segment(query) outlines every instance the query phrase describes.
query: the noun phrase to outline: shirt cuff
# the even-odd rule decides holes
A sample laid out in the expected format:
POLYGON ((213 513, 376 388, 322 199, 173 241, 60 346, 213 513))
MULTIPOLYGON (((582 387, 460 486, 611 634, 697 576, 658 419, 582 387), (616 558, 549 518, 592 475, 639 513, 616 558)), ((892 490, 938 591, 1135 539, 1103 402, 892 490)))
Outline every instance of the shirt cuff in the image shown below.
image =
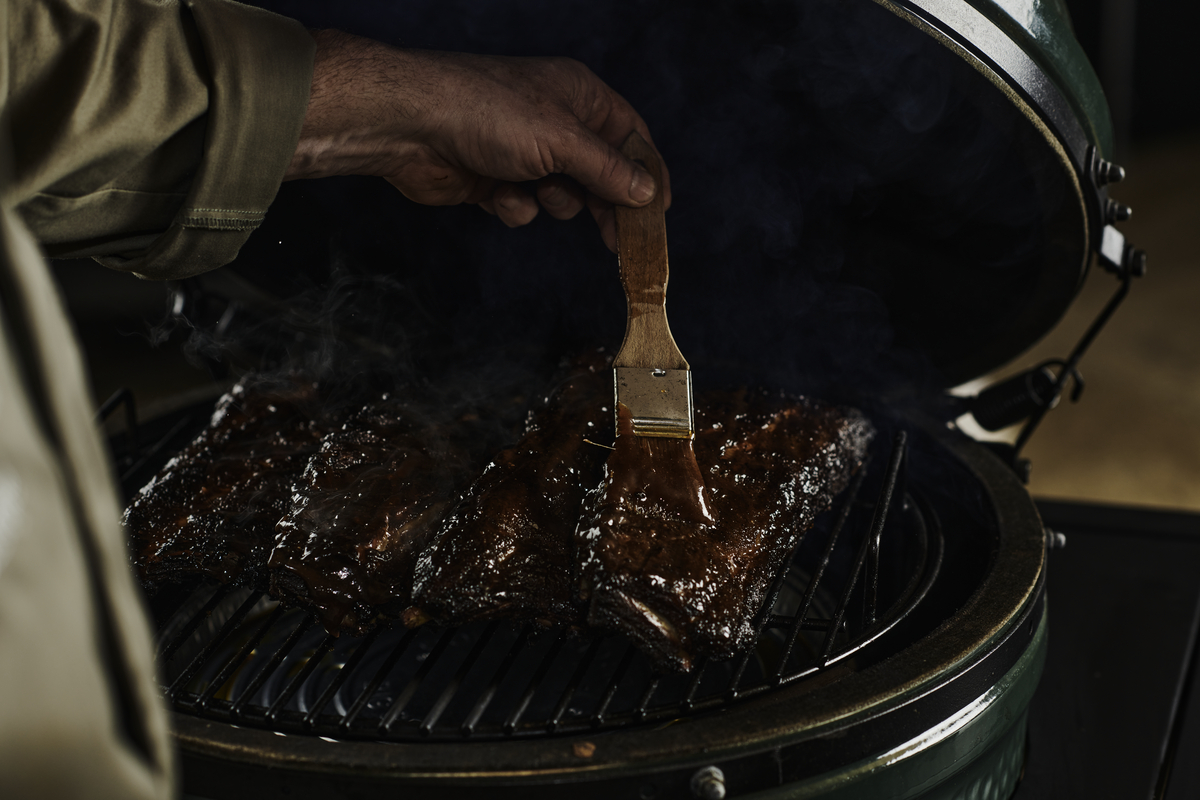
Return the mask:
POLYGON ((233 260, 251 232, 262 222, 291 162, 299 137, 310 95, 315 45, 311 35, 295 20, 226 0, 188 0, 209 67, 209 102, 204 151, 185 202, 168 229, 143 253, 103 256, 95 259, 105 266, 156 279, 180 279, 214 269, 233 260))

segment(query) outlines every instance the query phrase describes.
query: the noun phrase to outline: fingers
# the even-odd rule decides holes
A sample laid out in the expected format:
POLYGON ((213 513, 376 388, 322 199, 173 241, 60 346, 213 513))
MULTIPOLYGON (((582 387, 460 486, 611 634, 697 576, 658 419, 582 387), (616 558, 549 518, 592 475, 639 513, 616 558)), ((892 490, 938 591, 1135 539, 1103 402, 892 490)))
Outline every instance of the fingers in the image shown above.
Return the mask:
POLYGON ((515 228, 528 224, 538 215, 538 203, 529 195, 515 184, 509 183, 499 183, 491 199, 492 210, 507 226, 515 228))
POLYGON ((551 175, 538 182, 535 200, 518 185, 510 183, 496 183, 491 194, 477 201, 479 206, 488 213, 498 216, 508 227, 520 227, 532 221, 538 213, 538 202, 553 217, 560 220, 567 220, 576 216, 585 206, 584 191, 574 181, 558 175, 551 175))
POLYGON ((559 220, 568 220, 577 215, 584 208, 584 192, 577 183, 560 175, 547 176, 538 182, 537 199, 550 215, 559 220))
MULTIPOLYGON (((580 137, 580 145, 590 145, 591 153, 584 152, 585 159, 573 165, 582 175, 569 168, 565 170, 591 191, 609 202, 631 205, 643 205, 655 195, 632 189, 625 177, 635 171, 645 176, 645 171, 620 155, 619 150, 632 131, 636 131, 658 152, 646 123, 625 98, 610 87, 582 63, 566 60, 573 81, 572 108, 581 125, 593 135, 580 137), (590 182, 589 173, 600 177, 596 183, 590 182), (621 164, 621 169, 614 168, 613 164, 621 164), (605 180, 606 175, 616 180, 605 180)), ((667 209, 672 204, 669 170, 659 153, 662 172, 662 193, 667 209)), ((567 141, 568 149, 574 143, 567 141)))
POLYGON ((567 147, 563 149, 560 159, 563 173, 575 179, 591 194, 610 203, 641 207, 653 198, 657 190, 654 180, 644 168, 627 158, 593 132, 579 124, 580 130, 567 147))
POLYGON ((454 101, 435 105, 439 111, 417 139, 372 166, 416 202, 436 204, 477 203, 512 228, 529 224, 543 207, 554 219, 571 220, 586 205, 599 223, 604 241, 612 250, 616 244, 612 205, 643 206, 660 192, 667 207, 671 203, 669 174, 663 165, 660 187, 643 167, 622 155, 617 149, 635 129, 653 146, 647 125, 628 103, 580 63, 569 59, 507 59, 457 54, 442 54, 409 60, 413 68, 433 72, 431 85, 450 87, 442 94, 454 101), (501 93, 499 117, 480 129, 475 111, 480 97, 501 93))

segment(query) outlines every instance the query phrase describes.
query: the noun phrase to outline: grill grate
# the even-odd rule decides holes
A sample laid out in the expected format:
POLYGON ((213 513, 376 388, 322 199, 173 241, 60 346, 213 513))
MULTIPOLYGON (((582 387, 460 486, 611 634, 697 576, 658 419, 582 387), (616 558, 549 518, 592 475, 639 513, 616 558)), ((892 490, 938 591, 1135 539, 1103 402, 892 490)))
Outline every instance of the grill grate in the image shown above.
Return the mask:
POLYGON ((158 652, 169 701, 178 711, 248 726, 341 739, 461 741, 572 734, 651 723, 704 712, 787 685, 817 678, 835 669, 854 670, 874 662, 934 581, 941 558, 941 532, 932 511, 905 489, 906 436, 900 432, 879 475, 866 463, 832 509, 822 516, 774 582, 756 621, 756 644, 732 659, 701 661, 689 675, 659 675, 628 640, 619 635, 591 635, 527 623, 480 623, 454 628, 377 628, 364 637, 330 637, 306 611, 285 608, 261 592, 209 583, 155 601, 160 626, 158 652))

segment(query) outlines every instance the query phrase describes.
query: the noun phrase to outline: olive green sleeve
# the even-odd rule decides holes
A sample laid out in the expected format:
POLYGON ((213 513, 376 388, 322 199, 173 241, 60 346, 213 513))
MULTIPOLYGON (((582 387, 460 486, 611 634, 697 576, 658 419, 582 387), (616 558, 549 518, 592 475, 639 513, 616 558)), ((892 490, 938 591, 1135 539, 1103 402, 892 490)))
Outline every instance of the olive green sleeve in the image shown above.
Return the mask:
POLYGON ((15 174, 7 198, 52 257, 92 256, 106 266, 152 278, 182 278, 212 269, 231 261, 273 200, 296 147, 310 91, 314 46, 311 36, 293 20, 226 0, 10 0, 4 108, 13 132, 15 174))

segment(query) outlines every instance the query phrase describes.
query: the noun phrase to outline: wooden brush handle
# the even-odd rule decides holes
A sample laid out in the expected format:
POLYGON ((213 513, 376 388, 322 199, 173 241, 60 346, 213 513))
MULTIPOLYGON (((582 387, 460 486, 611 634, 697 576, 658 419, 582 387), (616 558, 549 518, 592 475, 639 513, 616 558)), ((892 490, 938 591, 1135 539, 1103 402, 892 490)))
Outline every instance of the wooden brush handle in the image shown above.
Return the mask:
POLYGON ((627 298, 628 320, 624 341, 614 361, 614 367, 628 367, 674 369, 690 369, 670 333, 665 310, 668 264, 661 162, 653 149, 637 131, 631 133, 621 148, 623 154, 644 166, 654 178, 658 191, 649 204, 640 208, 615 206, 615 218, 620 274, 627 298))

